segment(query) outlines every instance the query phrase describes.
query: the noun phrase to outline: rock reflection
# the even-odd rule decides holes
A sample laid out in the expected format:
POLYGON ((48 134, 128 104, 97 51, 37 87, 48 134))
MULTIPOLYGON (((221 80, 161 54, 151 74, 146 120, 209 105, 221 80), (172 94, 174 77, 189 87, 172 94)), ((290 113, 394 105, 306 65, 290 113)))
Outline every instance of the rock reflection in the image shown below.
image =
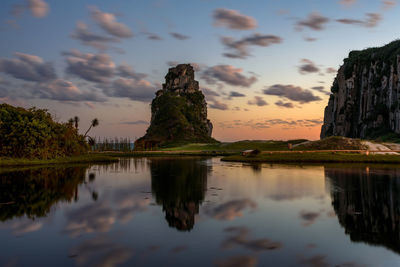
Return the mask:
POLYGON ((330 186, 330 191, 332 199, 332 205, 340 223, 345 229, 351 240, 355 242, 363 242, 374 245, 382 245, 400 254, 400 169, 394 169, 355 168, 349 169, 325 168, 325 174, 327 182, 330 186))
POLYGON ((195 220, 195 215, 199 213, 199 206, 203 201, 205 196, 205 192, 207 188, 207 176, 209 171, 209 167, 201 162, 198 158, 190 158, 188 159, 151 159, 150 164, 152 192, 157 204, 162 205, 165 217, 170 227, 173 227, 180 231, 189 231, 194 228, 195 220))
MULTIPOLYGON (((42 168, 0 173, 0 220, 5 221, 10 220, 16 217, 21 217, 25 216, 31 219, 39 217, 46 217, 50 211, 52 206, 59 202, 71 202, 78 199, 78 186, 85 182, 86 172, 87 167, 81 167, 55 168, 42 168)), ((90 179, 94 180, 93 175, 90 179)))

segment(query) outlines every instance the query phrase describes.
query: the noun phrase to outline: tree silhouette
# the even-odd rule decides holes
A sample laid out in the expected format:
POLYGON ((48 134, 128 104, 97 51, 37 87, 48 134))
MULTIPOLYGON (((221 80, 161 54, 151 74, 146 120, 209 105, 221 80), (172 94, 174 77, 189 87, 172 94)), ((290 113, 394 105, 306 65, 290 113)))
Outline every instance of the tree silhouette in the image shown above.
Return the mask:
POLYGON ((86 132, 84 136, 85 137, 87 137, 88 132, 90 131, 92 127, 95 127, 99 125, 99 122, 97 118, 93 119, 90 126, 86 132))
POLYGON ((80 120, 78 116, 76 116, 72 119, 74 120, 74 125, 76 129, 78 129, 79 123, 80 120))

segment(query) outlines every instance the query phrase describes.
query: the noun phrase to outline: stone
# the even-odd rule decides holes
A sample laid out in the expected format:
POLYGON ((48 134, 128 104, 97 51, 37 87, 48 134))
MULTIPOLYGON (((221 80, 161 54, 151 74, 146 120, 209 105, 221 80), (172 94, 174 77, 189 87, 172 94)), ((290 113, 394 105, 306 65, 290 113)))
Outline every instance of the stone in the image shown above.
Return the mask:
POLYGON ((135 142, 135 150, 145 150, 154 149, 161 146, 172 143, 185 143, 194 142, 201 143, 218 142, 211 137, 213 126, 210 120, 207 119, 207 104, 203 94, 199 88, 199 83, 195 79, 195 75, 193 67, 189 64, 180 64, 170 69, 165 77, 165 82, 162 86, 162 89, 157 91, 151 105, 151 122, 146 134, 135 142))
POLYGON ((324 123, 321 129, 320 139, 330 136, 342 136, 354 138, 377 138, 387 134, 392 135, 400 135, 400 83, 399 79, 400 75, 400 41, 395 41, 379 48, 371 48, 360 51, 352 51, 339 69, 336 77, 332 85, 330 98, 324 112, 324 123))

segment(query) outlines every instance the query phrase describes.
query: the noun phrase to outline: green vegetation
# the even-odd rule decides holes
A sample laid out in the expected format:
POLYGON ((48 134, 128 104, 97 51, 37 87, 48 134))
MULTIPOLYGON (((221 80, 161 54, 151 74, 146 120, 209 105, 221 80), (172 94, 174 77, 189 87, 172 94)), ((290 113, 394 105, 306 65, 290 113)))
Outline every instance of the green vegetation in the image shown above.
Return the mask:
POLYGON ((396 163, 400 163, 400 155, 370 155, 351 153, 330 153, 326 152, 308 153, 301 153, 297 152, 295 153, 283 153, 265 154, 261 154, 257 156, 246 156, 238 155, 228 156, 221 159, 223 161, 241 162, 268 163, 396 163))
MULTIPOLYGON (((58 123, 53 120, 50 114, 46 110, 33 108, 27 110, 20 107, 15 107, 5 104, 0 104, 0 156, 7 157, 38 159, 48 159, 60 157, 79 155, 87 152, 89 147, 85 141, 83 136, 78 134, 78 129, 73 127, 73 123, 58 123)), ((73 121, 77 127, 78 121, 73 121)))
POLYGON ((109 155, 97 154, 87 154, 78 156, 70 157, 63 157, 52 159, 36 159, 16 158, 0 157, 0 167, 7 166, 14 166, 47 165, 59 164, 80 163, 99 163, 112 162, 116 162, 119 160, 115 156, 113 157, 109 155))
POLYGON ((336 136, 330 136, 332 137, 328 137, 321 140, 307 142, 295 147, 294 150, 306 151, 309 150, 367 150, 365 149, 369 148, 362 144, 361 139, 355 139, 336 136))
POLYGON ((379 128, 372 129, 368 131, 367 132, 367 136, 372 140, 374 140, 380 142, 387 142, 400 143, 400 134, 398 134, 393 132, 389 129, 385 127, 381 127, 379 128))
POLYGON ((214 151, 218 152, 222 151, 229 152, 237 152, 245 150, 253 150, 257 149, 263 151, 280 151, 289 150, 288 145, 289 143, 293 145, 302 143, 308 140, 303 139, 295 139, 297 140, 281 141, 277 141, 269 140, 265 141, 257 140, 247 140, 229 143, 217 143, 211 144, 193 143, 181 145, 176 146, 176 144, 173 146, 164 148, 159 150, 168 151, 214 151))
MULTIPOLYGON (((50 211, 52 206, 60 202, 68 202, 77 201, 79 195, 78 186, 84 183, 87 184, 91 183, 95 178, 95 174, 90 174, 86 177, 87 164, 78 166, 71 166, 59 168, 37 168, 22 170, 18 170, 10 172, 0 172, 1 191, 0 198, 0 221, 6 221, 15 218, 26 216, 27 218, 34 219, 47 216, 50 211)), ((92 195, 93 200, 97 200, 98 193, 93 190, 92 195)))
POLYGON ((352 75, 352 72, 355 64, 360 69, 364 66, 370 66, 370 64, 375 62, 377 58, 382 62, 386 63, 385 69, 382 69, 382 66, 378 66, 377 72, 382 73, 388 73, 390 70, 390 66, 392 63, 395 68, 397 67, 397 55, 400 54, 400 40, 396 40, 382 47, 376 47, 365 49, 361 51, 354 50, 350 52, 348 57, 344 61, 344 68, 345 77, 348 78, 352 75))
POLYGON ((156 114, 151 125, 147 131, 148 136, 152 138, 163 140, 165 144, 163 145, 168 145, 168 140, 180 140, 187 143, 195 141, 210 142, 216 142, 213 138, 209 137, 208 138, 206 125, 201 120, 200 114, 201 114, 204 101, 204 96, 201 91, 191 93, 182 93, 179 95, 173 92, 167 92, 153 100, 151 105, 152 107, 152 114, 156 114))

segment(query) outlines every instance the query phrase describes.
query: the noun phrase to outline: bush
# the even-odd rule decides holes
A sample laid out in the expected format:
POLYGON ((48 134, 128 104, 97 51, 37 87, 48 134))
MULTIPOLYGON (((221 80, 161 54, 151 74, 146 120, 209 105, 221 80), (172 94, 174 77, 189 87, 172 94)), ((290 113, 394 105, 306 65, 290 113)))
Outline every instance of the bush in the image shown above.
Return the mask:
POLYGON ((79 135, 77 129, 73 127, 72 123, 60 123, 54 122, 51 116, 46 110, 33 108, 27 110, 20 107, 16 107, 6 104, 0 104, 0 156, 23 158, 28 158, 49 159, 64 156, 70 156, 82 154, 88 151, 88 146, 82 135, 79 135))

